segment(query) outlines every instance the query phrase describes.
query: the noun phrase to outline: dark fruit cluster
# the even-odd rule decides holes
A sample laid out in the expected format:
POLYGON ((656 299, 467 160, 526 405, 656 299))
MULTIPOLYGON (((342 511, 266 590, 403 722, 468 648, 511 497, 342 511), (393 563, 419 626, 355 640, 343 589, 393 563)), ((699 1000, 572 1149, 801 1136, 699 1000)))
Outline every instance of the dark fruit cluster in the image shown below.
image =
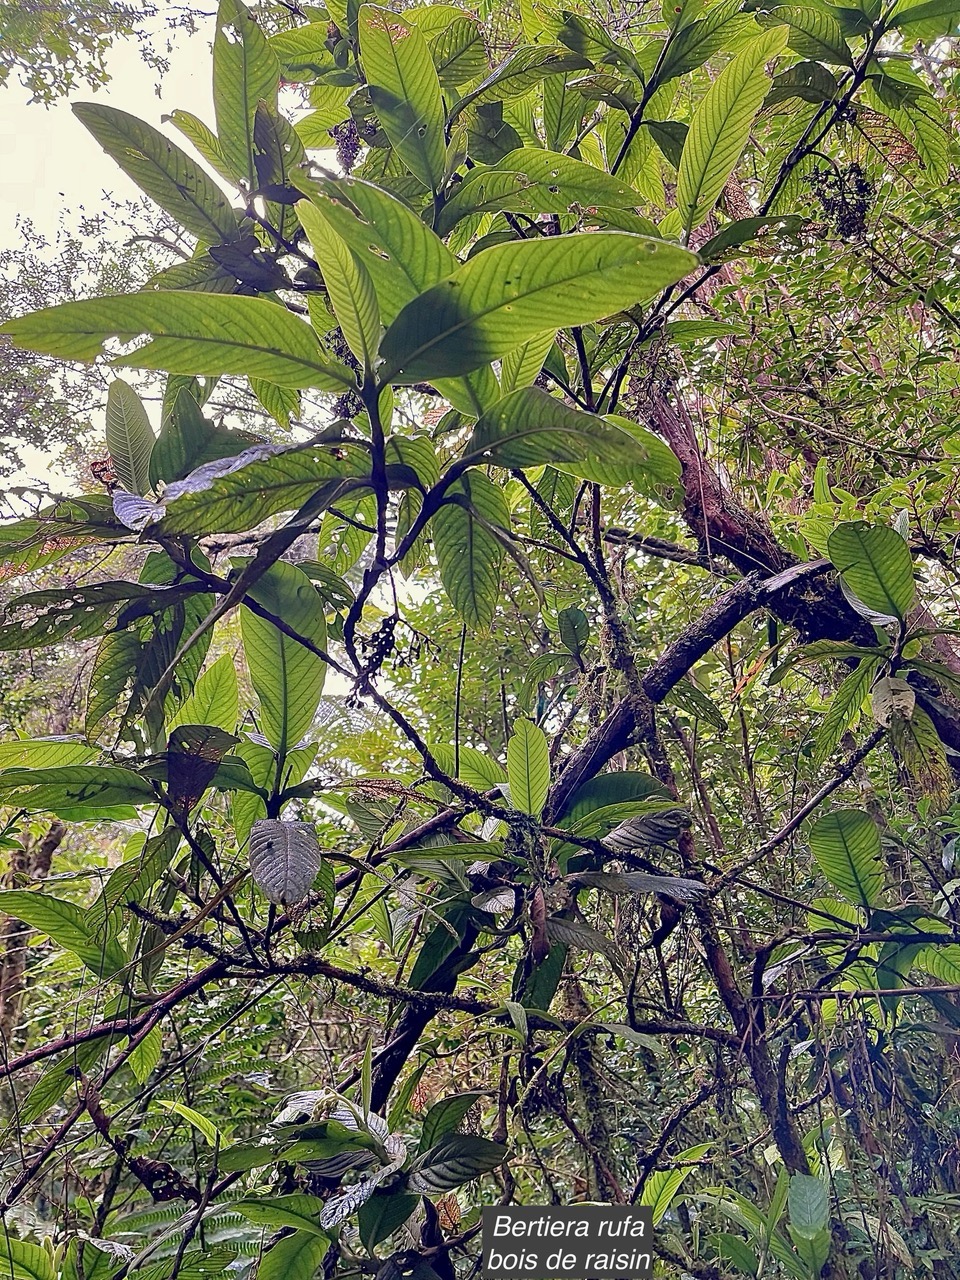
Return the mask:
POLYGON ((361 147, 361 139, 355 121, 351 118, 333 127, 329 131, 335 143, 338 162, 345 175, 351 173, 357 160, 361 147))
POLYGON ((869 210, 873 189, 859 164, 851 163, 847 168, 818 166, 805 178, 827 217, 833 221, 837 235, 844 240, 860 239, 865 235, 867 214, 869 210))
MULTIPOLYGON (((327 335, 326 342, 331 352, 344 364, 355 371, 360 371, 360 366, 349 347, 340 328, 336 327, 327 335)), ((362 412, 363 404, 358 394, 353 391, 347 391, 336 399, 333 408, 334 417, 344 419, 352 419, 362 412)))

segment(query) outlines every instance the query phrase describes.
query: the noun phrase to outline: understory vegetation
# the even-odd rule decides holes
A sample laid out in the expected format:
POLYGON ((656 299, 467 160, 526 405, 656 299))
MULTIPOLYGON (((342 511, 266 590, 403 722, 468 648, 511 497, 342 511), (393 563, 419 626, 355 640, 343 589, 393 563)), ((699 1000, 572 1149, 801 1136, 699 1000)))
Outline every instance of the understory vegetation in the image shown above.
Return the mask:
MULTIPOLYGON (((0 525, 0 1274, 12 1280, 464 1280, 479 1274, 481 1207, 599 1202, 651 1208, 657 1276, 864 1280, 960 1276, 960 803, 958 308, 957 0, 645 1, 640 6, 287 4, 221 2, 215 19, 177 8, 198 64, 212 50, 213 117, 134 118, 113 93, 73 104, 76 149, 105 150, 143 195, 72 219, 53 246, 31 222, 0 256, 0 386, 6 475, 39 450, 71 478, 42 492, 10 480, 0 525)), ((105 78, 111 42, 136 37, 164 71, 135 7, 24 6, 5 64, 41 102, 105 78)))

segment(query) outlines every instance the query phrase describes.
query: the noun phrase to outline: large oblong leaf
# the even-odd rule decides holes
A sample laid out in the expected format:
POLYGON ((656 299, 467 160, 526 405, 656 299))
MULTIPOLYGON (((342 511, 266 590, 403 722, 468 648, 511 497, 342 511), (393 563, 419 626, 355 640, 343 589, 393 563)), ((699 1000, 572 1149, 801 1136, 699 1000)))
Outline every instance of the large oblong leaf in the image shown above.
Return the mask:
POLYGON ((438 190, 443 179, 446 160, 443 104, 438 74, 425 38, 417 27, 393 11, 366 3, 360 9, 358 29, 363 66, 372 102, 384 131, 404 164, 432 191, 438 190))
POLYGON ((238 219, 226 196, 206 173, 183 151, 156 129, 128 113, 103 104, 79 103, 73 106, 74 113, 121 169, 152 199, 191 233, 207 244, 217 244, 237 238, 238 219))
POLYGON ((331 1243, 328 1235, 306 1230, 295 1230, 292 1234, 281 1238, 264 1253, 257 1269, 258 1280, 312 1280, 331 1243))
POLYGON ((682 151, 677 181, 676 199, 683 226, 688 230, 698 227, 709 215, 746 146, 754 120, 762 104, 770 83, 763 65, 780 52, 786 43, 789 27, 777 27, 753 41, 727 65, 707 91, 694 113, 682 151))
POLYGON ((564 213, 573 204, 628 209, 636 208, 638 197, 635 189, 604 171, 571 156, 534 147, 514 149, 490 168, 473 168, 442 210, 437 230, 443 232, 453 228, 460 219, 476 211, 508 210, 564 213))
POLYGON ((584 475, 592 463, 622 484, 634 478, 634 470, 643 471, 646 456, 642 446, 630 433, 596 415, 573 409, 554 396, 536 387, 526 387, 506 395, 480 418, 467 447, 467 455, 480 454, 480 460, 511 468, 522 468, 546 464, 568 464, 573 474, 584 475))
POLYGON ((543 809, 548 794, 550 779, 550 762, 548 744, 543 731, 529 720, 521 718, 516 722, 513 733, 507 745, 507 773, 513 807, 538 818, 543 809))
POLYGON ((318 497, 325 488, 332 495, 344 486, 356 487, 369 472, 369 458, 356 446, 340 449, 315 445, 287 447, 260 444, 230 459, 205 464, 180 481, 166 487, 161 517, 150 529, 163 534, 209 534, 215 532, 241 532, 256 526, 277 512, 295 510, 314 497, 318 512, 323 508, 318 497))
POLYGON ((125 952, 118 940, 94 921, 92 929, 88 924, 90 917, 84 909, 74 904, 49 895, 26 890, 9 890, 0 892, 0 911, 19 919, 51 938, 65 949, 77 955, 81 961, 99 977, 108 976, 122 968, 126 962, 125 952))
POLYGON ((862 520, 839 524, 830 534, 827 541, 828 554, 850 591, 872 611, 903 620, 914 602, 916 591, 911 554, 907 543, 895 529, 882 525, 872 526, 862 520))
POLYGON ((839 23, 829 11, 803 5, 797 6, 779 6, 771 11, 771 20, 787 24, 790 29, 787 45, 803 56, 822 63, 852 65, 853 59, 839 23))
POLYGON ((692 271, 698 262, 696 256, 670 243, 624 232, 596 232, 506 243, 482 252, 404 307, 384 336, 380 351, 388 368, 383 377, 405 383, 463 374, 496 360, 543 330, 588 323, 647 300, 692 271))
POLYGON ((415 1161, 407 1182, 410 1190, 428 1194, 434 1194, 449 1191, 499 1166, 507 1157, 507 1147, 479 1136, 451 1134, 415 1161))
POLYGON ((146 411, 138 395, 129 384, 118 378, 109 385, 105 419, 107 448, 121 484, 130 494, 143 495, 150 487, 150 461, 155 439, 146 411))
POLYGON ((240 0, 220 0, 213 51, 213 94, 219 147, 226 163, 238 178, 243 178, 252 189, 258 185, 255 163, 254 125, 258 105, 261 100, 276 109, 280 68, 276 55, 245 4, 240 0))
POLYGON ((297 203, 297 213, 311 243, 324 278, 330 300, 344 336, 353 354, 367 371, 373 368, 380 337, 380 318, 378 302, 372 278, 361 260, 324 215, 321 208, 306 199, 297 203))
POLYGON ((270 902, 291 907, 297 905, 306 898, 320 869, 321 855, 315 826, 312 822, 272 819, 261 819, 253 823, 249 838, 249 854, 251 871, 254 880, 270 902))
POLYGON ((299 178, 297 184, 310 197, 367 269, 374 282, 383 320, 389 324, 402 308, 421 292, 452 273, 460 263, 442 241, 407 205, 379 187, 356 178, 331 179, 323 178, 311 184, 299 178))
MULTIPOLYGON (((310 728, 320 700, 327 666, 320 657, 245 605, 241 610, 241 632, 252 683, 260 701, 261 731, 283 757, 300 741, 310 728)), ((319 648, 326 648, 326 628, 321 599, 308 576, 295 566, 279 560, 260 579, 248 593, 254 601, 319 648)))
POLYGON ((468 625, 485 631, 492 621, 500 590, 500 567, 504 553, 502 545, 486 526, 509 528, 509 512, 501 489, 480 473, 466 474, 451 490, 452 500, 442 505, 430 522, 441 580, 449 599, 468 625))
POLYGON ((90 361, 103 354, 105 341, 113 336, 127 343, 148 334, 152 341, 114 360, 114 364, 192 375, 236 374, 263 378, 279 385, 298 388, 313 387, 339 392, 356 385, 353 373, 327 355, 311 327, 279 305, 264 299, 159 291, 68 302, 7 321, 0 328, 18 346, 67 359, 90 361))
POLYGON ((304 1193, 296 1193, 277 1196, 261 1197, 247 1197, 231 1202, 231 1211, 240 1213, 251 1222, 272 1227, 291 1227, 308 1232, 313 1235, 327 1237, 319 1226, 319 1216, 323 1202, 317 1197, 304 1193))
POLYGON ((855 905, 869 907, 876 904, 883 889, 883 868, 880 858, 881 848, 879 831, 872 817, 862 810, 841 809, 824 815, 814 824, 809 836, 811 850, 823 875, 855 905))
POLYGON ((0 1274, 4 1275, 4 1280, 55 1280, 56 1272, 51 1253, 41 1245, 19 1240, 6 1231, 0 1250, 0 1259, 0 1274))

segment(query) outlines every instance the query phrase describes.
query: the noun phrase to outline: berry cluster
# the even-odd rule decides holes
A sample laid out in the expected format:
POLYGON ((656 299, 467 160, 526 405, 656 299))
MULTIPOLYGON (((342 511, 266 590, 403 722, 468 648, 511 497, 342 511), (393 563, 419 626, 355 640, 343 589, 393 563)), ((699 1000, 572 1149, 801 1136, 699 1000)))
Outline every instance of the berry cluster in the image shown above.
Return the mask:
POLYGON ((818 166, 805 178, 828 218, 833 220, 837 236, 845 240, 861 239, 866 233, 866 216, 869 210, 873 187, 864 174, 862 167, 855 162, 845 168, 818 166))

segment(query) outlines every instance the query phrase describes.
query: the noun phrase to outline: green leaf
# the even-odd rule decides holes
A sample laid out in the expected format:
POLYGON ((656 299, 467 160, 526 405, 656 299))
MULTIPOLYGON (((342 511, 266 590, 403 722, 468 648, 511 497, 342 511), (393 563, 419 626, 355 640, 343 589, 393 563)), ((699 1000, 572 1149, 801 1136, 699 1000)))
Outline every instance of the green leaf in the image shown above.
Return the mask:
POLYGON ((0 1242, 0 1275, 6 1280, 55 1280, 56 1273, 51 1253, 43 1246, 19 1240, 12 1236, 9 1231, 5 1231, 0 1242))
POLYGON ((825 815, 814 824, 809 835, 811 850, 822 874, 855 905, 869 907, 876 905, 883 890, 883 871, 879 830, 870 815, 860 810, 840 809, 825 815))
MULTIPOLYGON (((461 11, 459 15, 443 22, 436 34, 425 33, 440 83, 443 88, 454 88, 478 79, 484 74, 487 68, 487 60, 482 27, 474 16, 461 11)), ((424 10, 420 10, 418 14, 429 14, 434 5, 424 10)), ((415 15, 408 13, 407 17, 412 20, 415 15)))
POLYGON ((161 1027, 155 1026, 132 1050, 128 1060, 132 1071, 139 1084, 143 1085, 154 1071, 159 1062, 162 1051, 163 1036, 161 1027))
POLYGON ((231 185, 236 183, 239 175, 231 169, 225 158, 215 133, 195 115, 182 109, 176 109, 167 116, 163 117, 164 121, 168 120, 178 128, 213 169, 231 185))
POLYGON ((912 4, 907 0, 901 0, 896 4, 888 21, 890 26, 901 28, 912 24, 945 17, 953 20, 951 27, 960 16, 960 2, 956 0, 925 0, 918 4, 912 4))
POLYGON ((158 1104, 169 1112, 184 1119, 202 1134, 210 1146, 224 1145, 220 1131, 214 1123, 195 1109, 178 1101, 159 1099, 158 1104))
POLYGON ((912 559, 907 543, 892 527, 881 525, 872 526, 862 520, 839 524, 830 534, 827 541, 828 555, 851 591, 871 610, 903 620, 914 602, 916 592, 912 559))
POLYGON ((367 372, 373 370, 380 339, 380 319, 378 302, 372 278, 363 263, 325 217, 321 208, 304 199, 297 204, 297 213, 308 236, 324 278, 330 300, 346 341, 354 355, 367 372))
POLYGON ((502 543, 488 530, 487 525, 509 529, 509 512, 502 490, 481 474, 474 472, 464 475, 449 491, 450 500, 437 511, 430 523, 441 580, 449 599, 468 625, 483 630, 488 629, 493 619, 500 589, 500 567, 504 553, 502 543))
POLYGON ((161 481, 168 482, 180 479, 202 464, 225 457, 234 457, 252 444, 257 443, 257 438, 244 431, 232 431, 216 426, 203 415, 195 392, 187 385, 181 385, 181 381, 196 381, 170 378, 168 382, 159 436, 154 445, 150 460, 150 483, 153 488, 161 481))
POLYGON ((464 1117, 480 1099, 487 1096, 483 1091, 469 1091, 442 1099, 433 1105, 425 1115, 417 1151, 418 1155, 428 1151, 448 1134, 457 1129, 464 1117))
MULTIPOLYGON (((729 251, 735 250, 747 242, 757 238, 763 231, 779 226, 788 234, 796 232, 804 225, 805 219, 796 215, 780 215, 739 219, 724 227, 722 231, 708 240, 698 251, 703 261, 708 263, 722 261, 727 256, 737 256, 729 251)), ((668 326, 667 331, 676 337, 677 330, 668 326)), ((738 332, 733 326, 727 326, 726 332, 738 332)), ((710 323, 710 322, 674 322, 678 324, 710 323)), ((764 238, 763 244, 770 244, 770 238, 764 238)), ((716 329, 717 336, 721 336, 721 331, 716 329)))
MULTIPOLYGON (((648 1177, 638 1203, 653 1208, 653 1225, 657 1226, 667 1212, 682 1184, 692 1171, 690 1167, 671 1170, 656 1171, 648 1177)), ((710 1144, 701 1144, 679 1153, 678 1159, 696 1161, 706 1153, 710 1144)))
POLYGON ((207 535, 216 532, 241 532, 282 511, 296 510, 312 499, 317 513, 325 507, 324 494, 331 499, 359 485, 369 474, 369 456, 354 445, 343 448, 315 445, 287 447, 260 444, 229 460, 207 464, 165 490, 162 518, 150 528, 164 535, 195 534, 207 535))
POLYGON ((155 439, 145 408, 136 392, 124 380, 114 379, 108 390, 106 413, 106 444, 115 470, 124 489, 133 494, 142 495, 150 489, 150 461, 155 439))
POLYGON ((217 244, 236 239, 239 233, 237 216, 225 195, 199 166, 163 134, 130 114, 102 104, 78 103, 73 106, 74 113, 105 150, 144 192, 188 231, 206 244, 217 244))
POLYGON ((176 827, 169 826, 156 835, 146 840, 138 856, 122 863, 112 871, 100 895, 88 909, 88 929, 101 929, 112 912, 121 904, 140 902, 161 877, 174 858, 180 843, 180 833, 176 827))
POLYGON ((831 700, 825 716, 816 734, 814 760, 818 766, 823 764, 839 743, 844 734, 856 721, 879 665, 879 658, 864 658, 842 682, 831 700))
POLYGON ((411 1190, 427 1194, 437 1194, 452 1190, 497 1167, 507 1158, 508 1152, 504 1145, 480 1137, 450 1134, 414 1162, 407 1183, 411 1190))
POLYGON ((300 392, 287 388, 279 387, 275 384, 261 379, 250 379, 250 386, 260 404, 277 423, 286 430, 290 429, 291 417, 299 416, 301 408, 300 392))
POLYGON ((262 1225, 273 1227, 292 1227, 327 1239, 326 1234, 319 1226, 319 1215, 324 1203, 317 1196, 301 1193, 273 1197, 245 1198, 231 1202, 231 1210, 240 1213, 250 1221, 262 1225))
POLYGON ((97 755, 97 750, 83 739, 64 736, 60 738, 56 737, 35 739, 15 739, 0 743, 0 771, 15 768, 44 768, 86 764, 97 755))
POLYGON ((805 57, 823 63, 853 66, 853 59, 839 23, 833 15, 823 9, 803 6, 779 6, 770 11, 770 22, 785 23, 789 26, 788 46, 805 57))
POLYGON ((589 638, 590 630, 588 617, 581 608, 569 607, 560 611, 558 618, 559 633, 561 642, 568 651, 575 656, 579 656, 583 651, 589 638))
POLYGON ((656 83, 660 86, 679 76, 702 66, 710 57, 722 50, 732 48, 735 38, 751 28, 756 29, 749 14, 743 14, 741 0, 720 0, 701 18, 683 25, 665 49, 662 64, 656 74, 656 83))
POLYGON ((257 1271, 257 1280, 312 1280, 329 1247, 329 1237, 323 1234, 299 1230, 281 1239, 264 1253, 257 1271))
POLYGON ((806 1240, 813 1240, 828 1227, 830 1215, 829 1186, 822 1178, 797 1174, 790 1177, 788 1200, 789 1221, 792 1232, 806 1240))
POLYGON ((498 762, 491 756, 475 748, 461 745, 458 754, 452 746, 444 744, 430 744, 430 749, 441 768, 450 776, 456 776, 468 785, 480 791, 487 791, 507 781, 507 775, 498 762))
POLYGON ((502 209, 537 212, 565 212, 573 204, 629 209, 635 208, 638 197, 635 189, 600 169, 570 156, 533 147, 524 147, 510 152, 491 167, 473 169, 444 206, 436 228, 445 235, 463 217, 474 211, 502 209))
MULTIPOLYGON (((548 463, 580 477, 622 484, 646 473, 647 452, 632 433, 598 416, 569 407, 558 398, 536 387, 526 387, 506 395, 480 417, 466 449, 467 456, 479 455, 477 460, 509 468, 526 468, 548 463)), ((678 476, 680 463, 674 459, 678 476)))
POLYGON ((24 1099, 18 1102, 17 1117, 20 1124, 32 1124, 58 1103, 69 1090, 78 1091, 77 1073, 90 1073, 101 1058, 119 1038, 107 1035, 95 1039, 86 1044, 80 1044, 73 1053, 67 1055, 53 1066, 43 1071, 24 1099))
MULTIPOLYGON (((311 727, 321 696, 327 666, 320 657, 244 606, 241 610, 241 632, 252 683, 260 701, 261 717, 260 729, 283 758, 302 739, 311 727)), ((326 627, 319 595, 307 575, 293 565, 281 561, 274 564, 249 592, 252 599, 321 649, 326 648, 326 627)))
POLYGON ((236 728, 239 710, 237 675, 234 659, 231 654, 224 654, 212 664, 199 679, 192 693, 167 722, 168 733, 182 724, 210 725, 218 727, 230 733, 236 728))
POLYGON ((149 783, 130 770, 110 766, 77 765, 73 766, 5 770, 0 776, 0 801, 37 811, 88 807, 97 808, 129 803, 140 804, 156 804, 158 798, 149 783))
MULTIPOLYGON (((257 104, 254 123, 255 164, 258 185, 261 189, 269 187, 289 188, 297 171, 306 164, 307 158, 302 141, 290 122, 265 100, 257 104)), ((283 236, 288 236, 295 226, 295 214, 288 204, 266 201, 267 221, 283 236)))
POLYGON ((894 715, 890 727, 890 738, 908 773, 919 790, 942 807, 948 804, 953 789, 952 774, 947 760, 945 748, 929 715, 919 707, 915 707, 909 716, 894 715))
POLYGON ((706 220, 738 162, 749 138, 753 123, 771 82, 764 65, 783 50, 789 30, 781 27, 766 33, 743 49, 723 70, 707 91, 694 113, 683 149, 678 174, 676 199, 683 226, 689 232, 706 220))
POLYGON ((366 268, 374 282, 383 321, 389 325, 404 306, 457 268, 459 262, 438 236, 407 206, 386 191, 355 177, 336 180, 325 179, 315 184, 300 183, 300 187, 306 192, 366 268))
POLYGON ((503 397, 533 383, 543 367, 544 362, 555 341, 555 330, 548 330, 529 339, 504 357, 501 363, 500 381, 503 397))
POLYGON ((570 49, 593 62, 625 67, 638 76, 642 75, 641 68, 633 51, 628 45, 616 43, 600 23, 569 11, 563 11, 563 25, 558 33, 559 40, 570 49))
POLYGON ((380 350, 387 367, 382 378, 407 383, 465 373, 496 360, 546 328, 585 324, 642 302, 689 273, 696 266, 696 256, 666 242, 620 232, 601 232, 505 243, 477 254, 442 281, 403 308, 385 335, 380 350))
POLYGON ((420 1196, 396 1191, 386 1192, 378 1191, 360 1207, 357 1217, 361 1240, 367 1250, 373 1250, 378 1244, 398 1230, 417 1208, 420 1202, 420 1196))
POLYGON ((652 797, 660 799, 672 798, 662 785, 649 775, 633 770, 608 772, 580 785, 571 794, 562 812, 557 815, 557 824, 569 829, 589 814, 612 806, 635 801, 642 801, 652 797))
POLYGON ((587 59, 561 45, 534 44, 521 46, 515 49, 478 86, 462 97, 450 113, 447 124, 452 124, 465 109, 493 102, 499 104, 522 96, 549 76, 576 70, 592 70, 591 64, 587 59))
POLYGON ((46 894, 25 890, 0 890, 0 911, 23 921, 77 956, 98 977, 108 977, 125 966, 126 956, 118 940, 104 929, 91 928, 86 911, 77 905, 46 894))
POLYGON ((443 104, 439 79, 426 39, 416 26, 392 11, 365 3, 359 12, 358 29, 362 61, 372 103, 383 129, 401 160, 424 185, 434 191, 439 190, 445 173, 446 159, 443 104))
POLYGON ((153 340, 110 363, 184 374, 236 374, 264 378, 282 386, 319 388, 339 392, 355 385, 354 373, 327 356, 312 328, 283 307, 263 299, 170 292, 134 294, 69 302, 7 321, 0 328, 18 346, 67 359, 90 361, 105 353, 105 340, 114 336, 127 343, 148 334, 153 340))
POLYGON ((542 730, 528 720, 521 718, 515 722, 514 731, 507 744, 507 774, 510 786, 511 802, 513 807, 538 818, 546 801, 550 780, 550 760, 547 740, 542 730))
POLYGON ((213 52, 213 96, 219 146, 226 164, 253 189, 259 185, 255 163, 254 127, 257 108, 261 100, 276 111, 279 77, 279 64, 276 56, 246 5, 240 0, 219 0, 213 52))

